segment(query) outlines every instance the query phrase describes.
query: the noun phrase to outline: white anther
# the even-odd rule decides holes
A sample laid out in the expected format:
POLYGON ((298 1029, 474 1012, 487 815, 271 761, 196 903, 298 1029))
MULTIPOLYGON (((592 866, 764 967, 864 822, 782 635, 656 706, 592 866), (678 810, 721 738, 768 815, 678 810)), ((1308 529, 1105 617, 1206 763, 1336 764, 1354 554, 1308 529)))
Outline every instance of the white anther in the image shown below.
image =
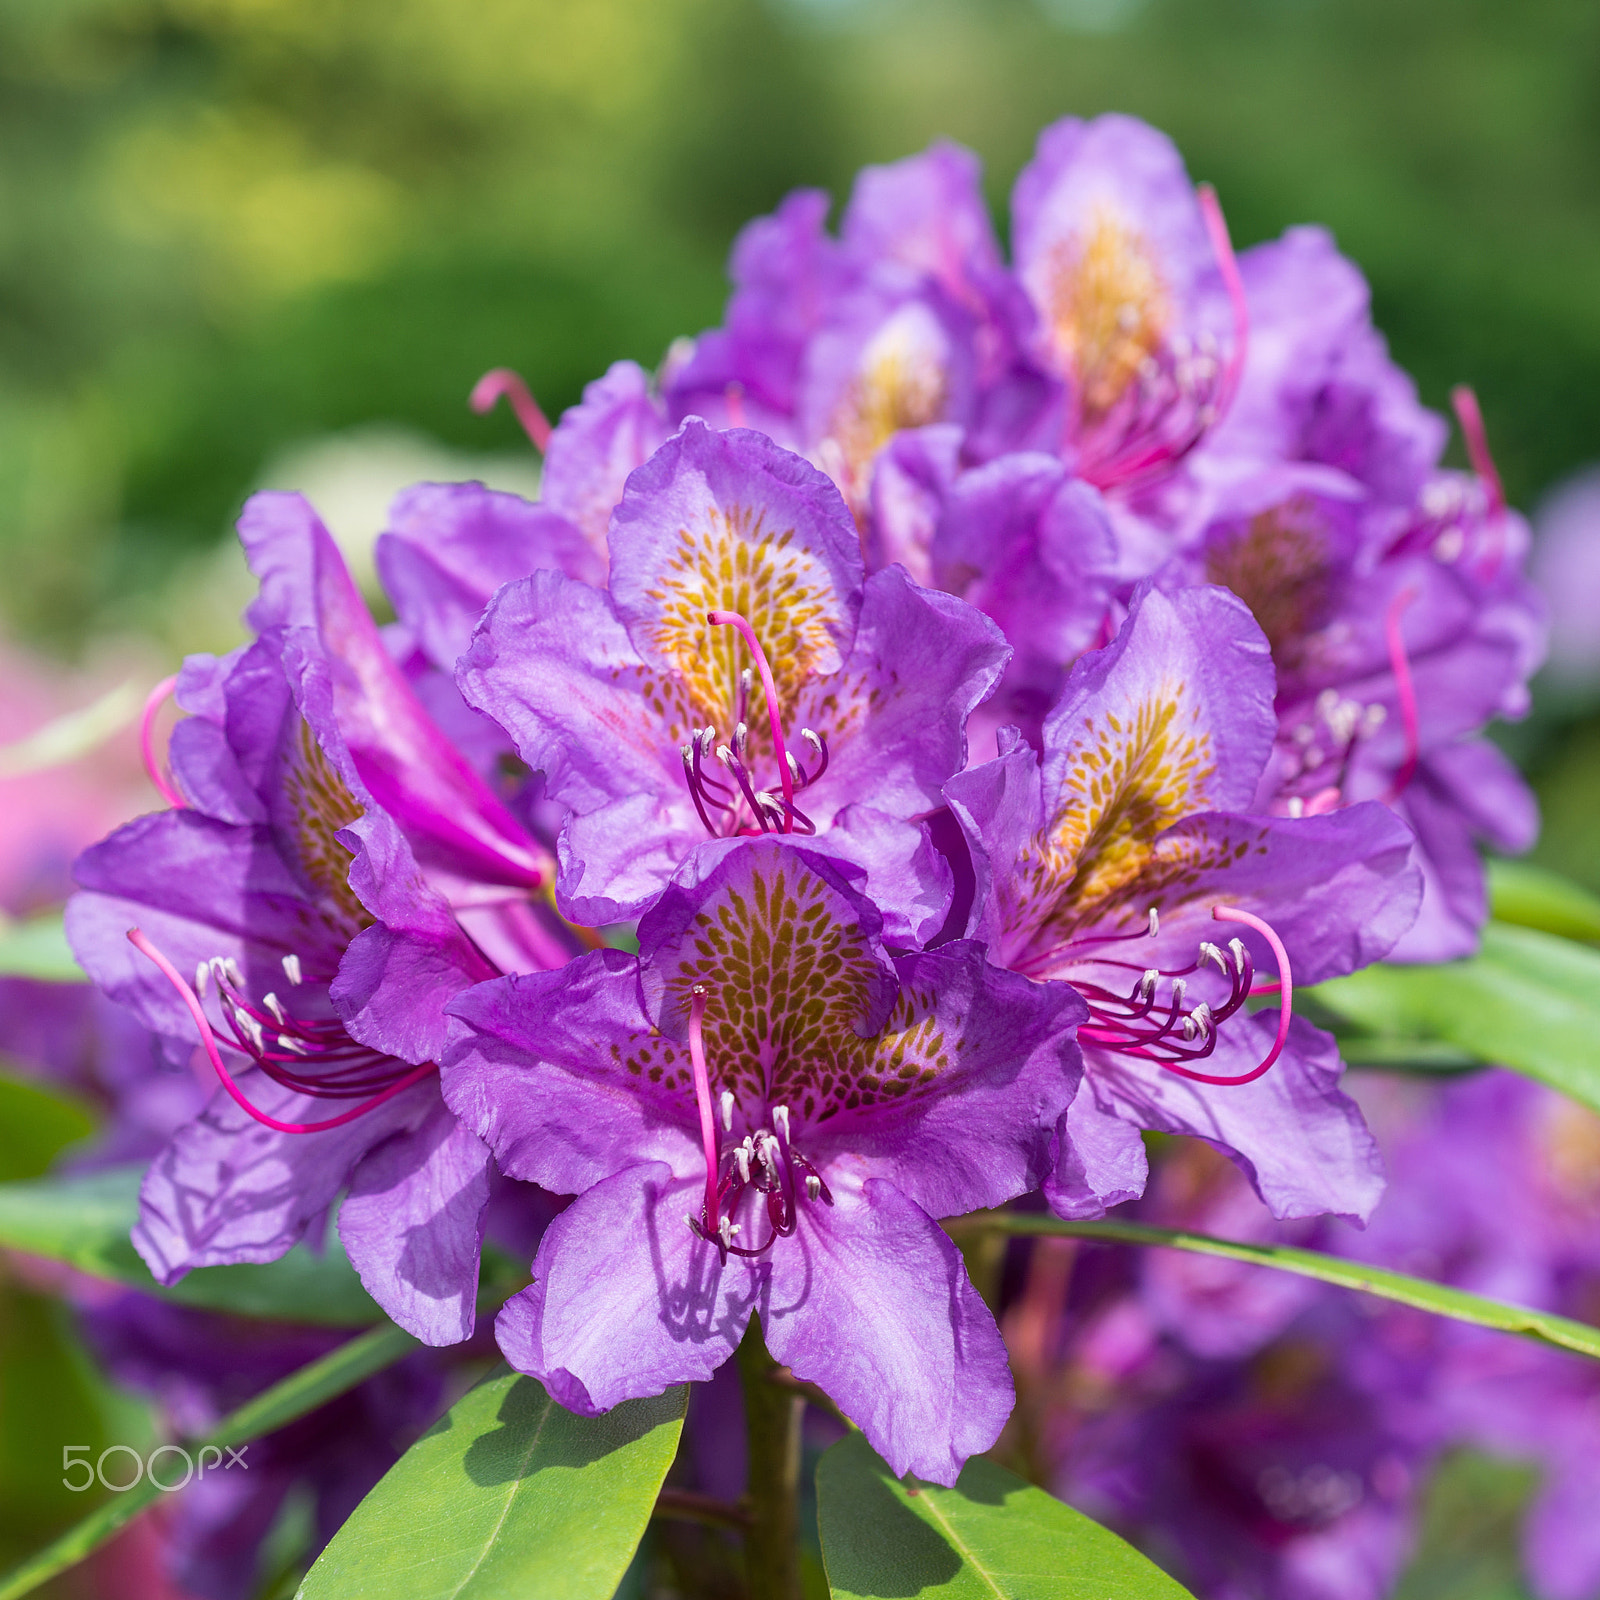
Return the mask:
POLYGON ((1210 941, 1202 941, 1199 946, 1198 953, 1198 959, 1200 964, 1210 961, 1214 962, 1218 969, 1225 977, 1229 975, 1229 968, 1220 948, 1210 941))
POLYGON ((1230 939, 1228 948, 1234 959, 1236 970, 1242 970, 1245 961, 1246 951, 1241 939, 1237 937, 1230 939))
POLYGON ((1153 938, 1158 936, 1160 924, 1158 907, 1150 907, 1148 914, 1148 936, 1153 938))
POLYGON ((1173 1003, 1175 1008, 1181 1009, 1186 991, 1186 981, 1180 977, 1173 981, 1172 992, 1173 1003))
POLYGON ((749 1185, 750 1180, 750 1151, 746 1145, 742 1145, 735 1148, 733 1152, 733 1159, 738 1170, 741 1184, 749 1185))
POLYGON ((785 1144, 791 1142, 790 1123, 790 1115, 789 1108, 785 1105, 779 1105, 772 1108, 771 1115, 773 1126, 785 1144))
POLYGON ((742 754, 748 742, 749 732, 748 724, 741 720, 735 727, 732 743, 735 750, 742 754))
POLYGON ((212 957, 208 964, 210 971, 218 986, 219 994, 225 989, 229 981, 228 966, 223 957, 212 957))
POLYGON ((303 982, 302 968, 299 957, 293 952, 282 957, 283 970, 291 985, 298 986, 303 982))
POLYGON ((1461 556, 1465 542, 1465 535, 1459 526, 1452 526, 1440 534, 1434 543, 1433 552, 1436 559, 1443 564, 1449 565, 1455 563, 1461 556))
POLYGON ((815 1174, 808 1174, 805 1179, 805 1190, 808 1200, 815 1202, 820 1198, 822 1183, 820 1177, 815 1174))
POLYGON ((1287 815, 1294 820, 1304 816, 1304 799, 1299 796, 1291 796, 1287 802, 1287 815))
POLYGON ((741 1227, 725 1215, 719 1221, 719 1233, 725 1247, 731 1244, 734 1235, 741 1231, 741 1227))
POLYGON ((1190 1012, 1190 1017, 1203 1034, 1209 1031, 1213 1024, 1213 1017, 1208 1004, 1202 1002, 1190 1012))
POLYGON ((823 747, 821 738, 815 731, 807 727, 803 727, 800 731, 800 738, 820 757, 823 747))
POLYGON ((1185 1041, 1193 1041, 1200 1030, 1194 1016, 1187 1015, 1182 1018, 1181 1025, 1182 1034, 1185 1041))
POLYGON ((1148 1002, 1154 993, 1159 977, 1158 969, 1146 969, 1142 975, 1139 986, 1139 995, 1142 1002, 1148 1002))
POLYGON ((735 1097, 732 1091, 724 1089, 720 1096, 720 1107, 722 1124, 725 1132, 731 1132, 735 1097))
POLYGON ((764 1133, 757 1144, 757 1154, 768 1175, 773 1181, 777 1180, 778 1174, 776 1160, 780 1148, 775 1138, 769 1133, 764 1133))
POLYGON ((224 970, 229 980, 235 988, 242 990, 245 986, 242 971, 234 959, 230 957, 224 959, 224 970))
POLYGON ((725 765, 731 765, 733 758, 733 753, 727 745, 718 745, 715 751, 716 758, 725 765))
POLYGON ((207 992, 210 976, 210 965, 203 961, 197 964, 194 981, 194 988, 197 997, 203 1000, 207 992))
POLYGON ((1387 719, 1388 712, 1386 707, 1380 703, 1371 703, 1366 708, 1364 718, 1365 731, 1370 734, 1382 726, 1387 719))
POLYGON ((793 753, 785 749, 785 759, 792 778, 798 783, 801 779, 801 772, 793 753))
POLYGON ((257 1054, 264 1053, 264 1040, 261 1028, 254 1017, 243 1011, 236 1011, 234 1015, 238 1023, 248 1037, 251 1045, 257 1054))
POLYGON ((263 1004, 278 1024, 283 1025, 286 1021, 286 1016, 284 1010, 275 993, 269 992, 263 997, 263 1004))
POLYGON ((281 1033, 277 1040, 277 1046, 298 1055, 303 1055, 307 1053, 305 1047, 292 1033, 281 1033))
POLYGON ((685 1221, 691 1232, 698 1238, 705 1238, 699 1220, 691 1214, 685 1214, 685 1221))
POLYGON ((753 689, 754 679, 753 669, 745 668, 740 671, 740 685, 747 694, 753 689))

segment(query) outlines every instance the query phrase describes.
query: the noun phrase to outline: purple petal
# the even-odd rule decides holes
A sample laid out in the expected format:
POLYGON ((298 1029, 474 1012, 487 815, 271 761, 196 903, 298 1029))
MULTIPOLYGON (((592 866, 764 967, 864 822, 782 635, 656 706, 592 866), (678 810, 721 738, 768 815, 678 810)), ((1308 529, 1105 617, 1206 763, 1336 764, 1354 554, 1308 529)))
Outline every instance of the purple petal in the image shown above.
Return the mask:
POLYGON ((1102 1217, 1109 1208, 1142 1195, 1148 1178, 1149 1164, 1140 1130, 1128 1121, 1099 1107, 1089 1080, 1085 1077, 1058 1128, 1059 1151, 1055 1169, 1042 1186, 1045 1198, 1056 1215, 1071 1219, 1102 1217))
POLYGON ((862 564, 857 528, 832 482, 808 463, 751 430, 714 431, 694 419, 632 476, 611 524, 611 582, 618 615, 644 660, 678 675, 703 718, 730 730, 739 713, 738 671, 748 662, 731 629, 713 627, 705 618, 713 607, 738 612, 750 623, 767 657, 785 710, 808 677, 837 671, 850 647, 861 602, 862 564))
POLYGON ((559 570, 589 582, 604 582, 603 536, 592 542, 548 500, 538 504, 476 484, 421 484, 399 494, 390 512, 388 529, 378 540, 375 559, 386 593, 434 665, 447 673, 467 647, 489 599, 502 584, 541 569, 559 570))
POLYGON ((759 1309, 768 1350, 800 1378, 816 1382, 858 1425, 895 1472, 951 1486, 968 1458, 993 1444, 1013 1406, 1014 1392, 1004 1346, 992 1317, 966 1276, 960 1253, 929 1216, 885 1179, 870 1179, 856 1191, 837 1190, 833 1207, 810 1207, 789 1249, 774 1252, 770 1283, 759 1309))
POLYGON ((627 1169, 589 1189, 549 1225, 534 1263, 532 1285, 506 1303, 495 1325, 500 1349, 513 1368, 537 1377, 561 1406, 580 1415, 597 1415, 624 1400, 658 1394, 675 1383, 706 1380, 736 1350, 768 1268, 733 1259, 720 1266, 717 1251, 694 1236, 683 1219, 695 1209, 700 1177, 677 1179, 664 1163, 647 1162, 627 1169))
MULTIPOLYGON (((606 578, 605 553, 610 516, 621 499, 627 477, 669 439, 671 430, 660 402, 652 395, 649 377, 635 362, 618 360, 601 378, 586 385, 581 403, 563 414, 547 445, 541 484, 541 503, 580 531, 585 544, 584 566, 560 564, 571 576, 602 585, 606 578)), ((523 570, 556 565, 545 560, 523 570)))
POLYGON ((489 1197, 491 1164, 486 1146, 458 1123, 444 1103, 436 1098, 425 1121, 369 1150, 351 1170, 349 1193, 339 1211, 339 1235, 368 1292, 396 1322, 428 1345, 449 1345, 468 1338, 474 1327, 483 1213, 489 1197))
POLYGON ((670 1041, 655 1040, 640 1001, 636 961, 623 953, 605 950, 582 956, 560 972, 511 977, 480 985, 457 999, 450 1009, 471 1031, 449 1054, 441 1076, 451 1109, 491 1147, 504 1173, 560 1193, 578 1192, 639 1161, 666 1161, 685 1173, 700 1165, 697 1110, 688 1077, 687 1052, 670 1041))
MULTIPOLYGON (((1338 1086, 1343 1067, 1333 1038, 1296 1017, 1282 1055, 1265 1075, 1250 1083, 1223 1086, 1195 1083, 1148 1063, 1098 1050, 1087 1051, 1086 1076, 1101 1109, 1123 1117, 1137 1127, 1199 1137, 1234 1161, 1279 1220, 1330 1213, 1364 1223, 1383 1193, 1383 1162, 1356 1104, 1338 1086)), ((1264 1057, 1276 1032, 1277 1015, 1270 1010, 1224 1026, 1204 1070, 1222 1075, 1244 1074, 1264 1057)))
MULTIPOLYGON (((437 1085, 424 1081, 342 1127, 309 1134, 282 1134, 254 1120, 220 1089, 200 1117, 182 1128, 150 1166, 141 1188, 140 1219, 132 1234, 134 1244, 160 1283, 171 1285, 194 1267, 276 1260, 302 1238, 309 1225, 326 1213, 362 1156, 393 1134, 418 1128, 438 1104, 437 1085)), ((289 1092, 256 1072, 244 1073, 240 1088, 258 1108, 282 1121, 309 1122, 328 1115, 329 1102, 289 1092)))

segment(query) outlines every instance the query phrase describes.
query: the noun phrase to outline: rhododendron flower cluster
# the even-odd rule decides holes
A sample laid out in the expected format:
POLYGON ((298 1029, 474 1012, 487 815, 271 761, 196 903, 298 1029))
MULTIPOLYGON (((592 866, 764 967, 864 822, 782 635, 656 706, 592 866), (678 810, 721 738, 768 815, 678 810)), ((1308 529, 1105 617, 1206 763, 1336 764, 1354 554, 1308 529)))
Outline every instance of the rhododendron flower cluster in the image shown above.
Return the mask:
POLYGON ((824 195, 802 191, 739 235, 724 325, 675 345, 658 373, 618 362, 552 427, 514 374, 490 373, 474 401, 509 396, 545 461, 537 504, 473 484, 420 485, 398 499, 376 561, 398 621, 376 624, 312 507, 292 495, 257 495, 239 525, 261 591, 238 651, 187 662, 172 688, 183 717, 153 772, 170 802, 82 855, 67 930, 84 969, 181 1064, 200 1051, 216 1089, 150 1160, 134 1243, 162 1285, 206 1264, 274 1261, 330 1218, 370 1295, 402 1326, 435 1347, 472 1335, 486 1213, 508 1183, 567 1197, 494 1329, 505 1359, 583 1416, 716 1372, 755 1322, 772 1356, 851 1419, 894 1470, 945 1485, 1000 1435, 1015 1402, 1004 1342, 941 1220, 1023 1199, 1080 1220, 1144 1193, 1147 1132, 1191 1136, 1230 1160, 1278 1220, 1372 1215, 1384 1168, 1331 1036, 1296 1012, 1296 991, 1386 958, 1430 962, 1470 952, 1487 911, 1476 843, 1521 848, 1536 824, 1531 800, 1482 727, 1521 710, 1543 645, 1540 607, 1522 574, 1527 529, 1505 503, 1470 393, 1457 403, 1474 471, 1441 469, 1446 430, 1385 353, 1357 270, 1314 228, 1234 256, 1220 203, 1154 129, 1115 115, 1048 127, 1014 191, 1009 261, 993 231, 973 157, 949 144, 860 176, 835 235, 824 195))

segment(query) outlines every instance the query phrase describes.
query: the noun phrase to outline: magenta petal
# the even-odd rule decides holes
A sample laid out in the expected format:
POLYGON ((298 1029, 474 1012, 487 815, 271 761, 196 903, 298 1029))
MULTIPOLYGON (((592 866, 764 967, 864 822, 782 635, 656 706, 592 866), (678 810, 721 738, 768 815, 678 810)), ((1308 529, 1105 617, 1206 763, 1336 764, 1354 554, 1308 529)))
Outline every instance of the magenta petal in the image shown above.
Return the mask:
POLYGON ((951 1486, 968 1457, 994 1444, 1015 1400, 1004 1344, 992 1316, 967 1277, 959 1251, 931 1218, 887 1181, 874 1178, 857 1191, 837 1190, 833 1207, 810 1207, 789 1248, 774 1252, 770 1287, 759 1308, 768 1350, 800 1378, 817 1383, 863 1431, 894 1471, 951 1486))

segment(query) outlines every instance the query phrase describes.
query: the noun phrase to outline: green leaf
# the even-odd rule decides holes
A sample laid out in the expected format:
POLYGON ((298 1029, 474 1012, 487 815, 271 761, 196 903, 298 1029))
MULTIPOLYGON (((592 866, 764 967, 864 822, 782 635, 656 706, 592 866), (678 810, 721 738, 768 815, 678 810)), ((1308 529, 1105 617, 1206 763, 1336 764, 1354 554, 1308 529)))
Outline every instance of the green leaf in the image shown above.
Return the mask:
POLYGON ((835 1600, 883 1600, 914 1595, 920 1600, 1184 1600, 1188 1592, 1122 1540, 1082 1514, 985 1459, 970 1459, 954 1489, 900 1482, 860 1434, 851 1434, 824 1453, 817 1470, 818 1518, 828 1580, 835 1600))
POLYGON ((1491 921, 1485 928, 1477 957, 1434 966, 1374 966, 1309 990, 1320 1004, 1369 1034, 1391 1040, 1436 1041, 1535 1078, 1600 1112, 1600 951, 1531 929, 1491 921))
POLYGON ((87 1137, 95 1127, 95 1115, 85 1103, 60 1091, 57 1087, 0 1075, 0 1126, 6 1133, 0 1148, 0 1182, 35 1178, 44 1173, 63 1149, 87 1137))
MULTIPOLYGON (((298 1371, 227 1416, 205 1438, 189 1442, 192 1453, 204 1446, 237 1447, 288 1424, 350 1389, 417 1348, 417 1341, 391 1323, 360 1335, 298 1371)), ((146 1474, 132 1489, 116 1495, 51 1544, 0 1579, 0 1600, 19 1600, 45 1582, 91 1555, 162 1493, 146 1474)))
POLYGON ((1564 1317, 1495 1300, 1422 1279, 1324 1253, 1294 1247, 1257 1244, 1117 1220, 1066 1221, 1042 1214, 979 1213, 945 1223, 946 1229, 958 1242, 971 1230, 995 1229, 1014 1235, 1071 1237, 1176 1248, 1274 1268, 1363 1292, 1460 1321, 1521 1335, 1551 1346, 1600 1359, 1600 1328, 1564 1317))
POLYGON ((610 1600, 630 1562, 677 1449, 689 1392, 683 1385, 655 1398, 628 1402, 597 1418, 576 1417, 555 1404, 536 1381, 501 1370, 470 1392, 404 1456, 353 1513, 307 1575, 299 1600, 525 1600, 610 1600))
POLYGON ((1570 939, 1600 944, 1600 896, 1562 877, 1526 862, 1495 859, 1487 863, 1492 914, 1499 921, 1539 930, 1570 939))
POLYGON ((13 920, 0 915, 0 976, 23 977, 47 981, 85 983, 87 979, 66 941, 61 910, 57 910, 25 919, 13 920))
POLYGON ((86 1273, 126 1284, 177 1303, 236 1314, 336 1326, 357 1326, 382 1320, 382 1313, 368 1296, 333 1235, 321 1256, 300 1245, 274 1263, 202 1268, 167 1289, 157 1284, 127 1237, 137 1218, 140 1169, 121 1168, 93 1174, 0 1184, 0 1245, 66 1263, 86 1273))

